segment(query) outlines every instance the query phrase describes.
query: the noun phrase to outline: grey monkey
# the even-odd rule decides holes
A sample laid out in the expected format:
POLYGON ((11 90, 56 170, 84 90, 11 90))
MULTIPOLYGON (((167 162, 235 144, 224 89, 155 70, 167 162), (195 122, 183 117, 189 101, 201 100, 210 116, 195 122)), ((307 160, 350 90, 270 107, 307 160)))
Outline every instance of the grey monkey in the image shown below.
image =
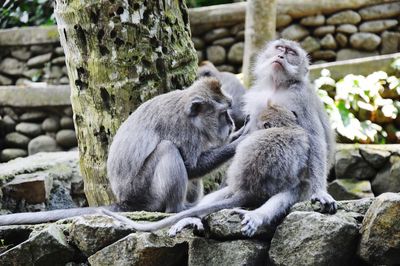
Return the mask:
POLYGON ((297 42, 281 39, 268 43, 258 56, 254 68, 255 80, 254 84, 244 97, 245 104, 244 109, 245 113, 250 115, 250 120, 245 131, 250 131, 253 125, 251 117, 257 117, 257 113, 264 109, 262 107, 266 101, 283 106, 296 113, 298 117, 298 123, 308 134, 310 146, 310 151, 308 169, 310 178, 310 183, 313 194, 311 200, 320 202, 323 206, 323 210, 331 213, 336 211, 336 205, 335 200, 326 192, 327 180, 327 173, 329 168, 333 162, 333 155, 335 147, 334 135, 329 123, 329 119, 324 109, 321 101, 318 97, 315 90, 310 84, 308 77, 309 60, 307 54, 300 46, 297 42))
POLYGON ((311 197, 310 180, 306 167, 309 162, 310 148, 308 133, 298 125, 296 114, 284 108, 277 106, 268 106, 255 118, 254 131, 239 144, 227 173, 227 186, 207 195, 194 207, 157 222, 144 224, 139 224, 119 215, 109 214, 126 223, 134 229, 140 231, 153 231, 170 225, 175 224, 170 230, 170 235, 174 235, 179 232, 185 227, 192 226, 202 229, 201 219, 197 218, 222 209, 237 207, 260 207, 254 211, 234 210, 244 216, 242 230, 245 235, 252 236, 259 226, 269 224, 274 220, 281 217, 294 203, 311 197))
POLYGON ((222 91, 226 94, 232 98, 232 109, 230 113, 235 123, 236 130, 240 128, 244 125, 246 116, 242 110, 243 108, 243 97, 246 91, 246 90, 240 81, 235 74, 229 72, 219 71, 211 62, 207 61, 203 61, 200 65, 197 74, 197 78, 206 77, 213 77, 217 78, 220 82, 222 91))
POLYGON ((202 197, 202 185, 200 177, 231 158, 234 154, 236 146, 240 140, 227 143, 234 126, 228 113, 231 103, 230 99, 221 92, 219 80, 213 78, 201 78, 187 89, 174 91, 155 97, 141 105, 119 128, 110 147, 107 168, 108 177, 113 191, 117 199, 117 203, 111 206, 80 208, 33 213, 25 213, 5 215, 0 216, 0 225, 47 222, 85 214, 97 213, 104 208, 111 211, 135 211, 139 210, 154 211, 178 212, 190 206, 186 199, 196 200, 202 197), (192 180, 195 184, 191 185, 192 180))

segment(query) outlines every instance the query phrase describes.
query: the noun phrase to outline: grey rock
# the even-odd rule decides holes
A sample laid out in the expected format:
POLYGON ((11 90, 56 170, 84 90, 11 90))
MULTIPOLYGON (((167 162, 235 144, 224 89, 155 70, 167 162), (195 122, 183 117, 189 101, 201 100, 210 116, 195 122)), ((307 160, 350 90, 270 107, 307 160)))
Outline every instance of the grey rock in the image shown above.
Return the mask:
POLYGON ((62 71, 64 75, 68 75, 68 70, 66 66, 63 66, 62 69, 62 71))
POLYGON ((55 65, 65 65, 65 56, 59 56, 61 57, 57 57, 51 60, 51 63, 55 65))
POLYGON ((63 265, 73 259, 74 251, 68 244, 63 232, 55 225, 51 225, 33 237, 0 255, 0 264, 3 265, 63 265))
POLYGON ((27 148, 30 138, 29 138, 26 136, 17 132, 13 132, 8 134, 5 136, 5 142, 9 147, 24 148, 24 149, 27 148))
POLYGON ((53 185, 53 181, 52 177, 48 174, 42 173, 31 173, 27 174, 21 174, 16 177, 11 181, 7 183, 3 186, 3 190, 4 196, 12 198, 18 200, 24 200, 28 203, 33 204, 44 203, 48 199, 53 185))
POLYGON ((35 138, 30 141, 28 147, 28 151, 29 155, 32 155, 41 152, 51 152, 60 151, 61 149, 57 144, 57 143, 52 137, 44 135, 42 135, 35 138))
POLYGON ((244 23, 240 23, 235 25, 230 29, 230 31, 232 35, 236 35, 239 32, 244 30, 245 29, 245 25, 244 23))
POLYGON ((18 121, 19 118, 17 114, 13 108, 9 107, 5 107, 3 108, 2 109, 3 113, 6 115, 10 116, 14 121, 18 121))
POLYGON ((335 39, 332 34, 327 34, 326 36, 322 38, 320 42, 321 46, 325 49, 329 49, 334 50, 337 48, 337 44, 335 40, 335 39))
POLYGON ((400 33, 398 32, 394 32, 384 31, 381 36, 382 40, 382 44, 381 53, 383 54, 387 54, 396 53, 399 51, 400 47, 400 33))
POLYGON ((161 235, 158 233, 139 233, 131 234, 104 248, 88 258, 89 263, 94 266, 103 265, 147 265, 151 266, 162 265, 184 265, 187 260, 186 254, 188 253, 188 244, 183 242, 179 243, 177 239, 169 237, 165 235, 161 235))
POLYGON ((335 157, 335 168, 336 178, 344 179, 349 178, 353 178, 361 180, 372 180, 376 174, 376 170, 365 161, 361 155, 358 150, 350 149, 343 149, 336 152, 335 157))
POLYGON ((288 26, 293 20, 291 16, 287 14, 280 14, 276 16, 276 28, 280 28, 288 26))
POLYGON ((88 257, 105 247, 132 233, 132 229, 128 229, 125 225, 118 221, 110 217, 106 216, 82 216, 84 217, 79 217, 73 220, 73 222, 69 230, 69 234, 72 241, 78 248, 81 251, 88 257))
POLYGON ((358 252, 361 258, 372 265, 396 265, 400 260, 400 225, 399 221, 400 213, 400 195, 393 193, 385 193, 376 198, 367 212, 363 221, 361 231, 361 240, 359 246, 358 252))
POLYGON ((43 54, 48 53, 53 51, 53 46, 50 44, 42 44, 38 45, 32 45, 30 48, 31 52, 34 54, 43 54))
POLYGON ((245 36, 245 32, 244 30, 239 32, 238 32, 235 37, 236 40, 239 41, 244 41, 245 36))
POLYGON ((11 85, 13 83, 12 79, 9 78, 3 75, 0 75, 0 85, 11 85))
POLYGON ((309 17, 305 17, 300 20, 300 24, 305 26, 309 26, 313 27, 320 26, 324 25, 325 21, 325 17, 326 16, 318 14, 320 15, 311 16, 309 17))
POLYGON ((216 28, 218 29, 214 29, 206 34, 204 37, 204 40, 209 43, 215 41, 213 40, 220 39, 226 37, 228 37, 230 34, 229 30, 225 28, 216 28))
POLYGON ((56 47, 54 51, 56 55, 64 55, 64 51, 62 47, 60 46, 58 47, 56 47))
POLYGON ((370 52, 354 50, 355 49, 342 49, 337 52, 337 58, 335 58, 339 61, 342 60, 346 60, 350 59, 366 57, 373 56, 375 56, 379 54, 377 51, 370 52))
POLYGON ((378 5, 363 8, 359 10, 359 14, 360 14, 363 20, 381 19, 394 17, 400 15, 400 3, 398 2, 392 2, 394 3, 389 3, 378 5))
POLYGON ((19 60, 24 61, 28 60, 31 56, 31 53, 27 47, 22 47, 14 49, 11 51, 11 55, 19 60))
POLYGON ((23 76, 27 77, 28 78, 33 81, 38 81, 39 79, 43 74, 43 70, 41 69, 29 69, 23 72, 23 76))
POLYGON ((204 61, 204 56, 202 51, 196 51, 197 57, 199 63, 203 61, 204 61))
POLYGON ((225 37, 227 38, 218 39, 213 42, 213 45, 218 45, 223 46, 225 47, 230 46, 235 43, 235 38, 231 37, 225 37))
POLYGON ((59 130, 60 126, 60 120, 56 117, 49 117, 44 120, 41 125, 43 131, 48 132, 56 132, 59 130))
POLYGON ((31 84, 31 80, 29 79, 24 78, 20 78, 16 80, 15 85, 20 86, 26 86, 26 87, 30 85, 31 84))
POLYGON ((351 261, 355 254, 358 240, 358 226, 354 217, 351 213, 345 213, 333 215, 326 215, 315 212, 298 212, 296 211, 289 214, 277 229, 271 242, 271 246, 269 252, 270 259, 273 265, 351 265, 351 261))
POLYGON ((281 33, 282 38, 288 39, 291 40, 299 41, 309 35, 309 31, 301 25, 294 24, 284 29, 281 33))
POLYGON ((357 24, 361 21, 361 17, 357 12, 350 10, 345 10, 347 11, 342 11, 335 14, 329 17, 326 21, 326 23, 330 25, 345 24, 357 24))
POLYGON ((238 42, 240 43, 235 43, 229 50, 228 57, 228 61, 234 64, 241 64, 243 60, 244 48, 244 43, 242 42, 238 42))
POLYGON ((329 26, 323 26, 319 27, 314 30, 313 35, 317 36, 318 37, 325 36, 327 34, 333 34, 335 31, 335 26, 331 25, 327 25, 329 26))
POLYGON ((372 189, 375 195, 379 195, 386 192, 400 192, 400 156, 396 155, 392 155, 390 158, 390 163, 385 166, 384 168, 379 171, 372 183, 372 189))
POLYGON ((50 69, 46 69, 45 72, 44 78, 49 79, 58 79, 63 76, 62 68, 59 66, 51 66, 50 69))
POLYGON ((310 53, 320 49, 321 47, 320 43, 319 42, 316 38, 309 36, 305 38, 301 43, 302 48, 308 53, 310 53))
POLYGON ((2 60, 0 64, 0 71, 5 74, 12 76, 18 76, 22 75, 26 68, 26 67, 25 63, 18 60, 14 58, 6 58, 2 60))
POLYGON ((48 54, 39 55, 28 60, 27 65, 28 67, 32 67, 41 66, 50 61, 52 54, 53 53, 46 53, 48 54))
POLYGON ((3 149, 0 154, 0 161, 2 162, 6 162, 14 159, 20 157, 24 157, 28 155, 27 151, 22 149, 8 148, 7 149, 3 149))
POLYGON ((39 111, 32 111, 24 113, 19 117, 20 121, 25 122, 39 122, 43 121, 43 119, 47 117, 47 114, 45 112, 39 111))
POLYGON ((377 33, 384 32, 382 31, 395 27, 397 24, 398 26, 398 21, 394 19, 391 19, 387 20, 380 20, 364 22, 359 26, 360 32, 366 32, 377 33))
POLYGON ((62 129, 74 129, 74 122, 72 118, 68 116, 63 116, 60 120, 60 125, 62 129))
POLYGON ((358 30, 356 26, 351 24, 342 24, 344 25, 339 25, 336 30, 338 32, 348 34, 352 34, 357 32, 358 30))
POLYGON ((342 33, 337 33, 335 37, 336 40, 340 47, 346 47, 348 43, 348 39, 346 35, 342 33))
POLYGON ((6 133, 14 131, 16 124, 16 122, 8 115, 6 115, 4 116, 2 122, 3 120, 4 129, 6 133))
POLYGON ((70 148, 77 146, 77 142, 76 135, 74 130, 66 129, 62 129, 64 130, 61 130, 57 133, 56 138, 57 143, 62 147, 67 149, 70 148))
POLYGON ((192 37, 192 41, 196 50, 200 50, 204 48, 205 44, 203 40, 200 38, 196 37, 192 37))
MULTIPOLYGON (((349 200, 337 201, 337 204, 338 210, 342 210, 346 212, 358 213, 362 215, 366 215, 365 214, 374 200, 374 198, 362 198, 364 199, 354 200, 349 200)), ((311 201, 305 201, 295 204, 290 210, 290 212, 300 211, 307 212, 312 212, 314 211, 321 212, 321 205, 317 203, 312 205, 311 201)))
POLYGON ((214 46, 209 46, 206 51, 207 59, 208 60, 217 65, 224 63, 226 58, 226 53, 225 49, 221 46, 217 46, 213 45, 214 46))
POLYGON ((319 51, 314 51, 311 55, 314 61, 315 60, 334 60, 336 57, 336 52, 332 50, 317 50, 319 51))
POLYGON ((379 45, 381 42, 381 38, 377 35, 372 33, 368 33, 362 32, 364 33, 356 33, 350 36, 350 42, 353 48, 364 50, 371 51, 372 51, 376 49, 379 45))
POLYGON ((40 124, 24 122, 23 122, 16 125, 16 131, 28 136, 35 137, 41 134, 42 133, 41 126, 40 124))
POLYGON ((328 191, 331 196, 336 200, 349 200, 374 197, 371 188, 371 183, 367 180, 363 180, 361 181, 353 179, 337 179, 328 185, 328 191))
POLYGON ((233 66, 229 65, 221 65, 216 67, 219 71, 224 72, 228 72, 235 73, 235 68, 233 66))
POLYGON ((391 157, 391 152, 387 150, 383 149, 370 147, 366 146, 367 147, 360 147, 360 153, 361 155, 364 159, 366 161, 370 164, 375 168, 378 169, 384 166, 386 162, 388 162, 390 155, 391 157))
POLYGON ((72 107, 66 107, 63 111, 65 115, 72 117, 73 116, 73 112, 72 107))
MULTIPOLYGON (((69 84, 69 78, 64 76, 65 77, 61 77, 59 81, 60 84, 69 84)), ((202 61, 202 57, 198 57, 198 61, 200 62, 202 61)), ((197 52, 199 56, 199 52, 202 56, 202 52, 197 51, 197 52)))
MULTIPOLYGON (((221 240, 238 239, 243 239, 249 237, 244 236, 241 231, 242 227, 241 223, 242 219, 239 215, 232 212, 232 210, 222 210, 215 213, 210 214, 203 218, 203 222, 205 229, 206 236, 210 238, 221 240)), ((268 226, 264 228, 260 228, 255 234, 254 237, 264 239, 271 239, 274 232, 274 228, 268 226)))
POLYGON ((202 238, 196 238, 191 242, 189 252, 189 261, 188 265, 201 265, 220 266, 243 265, 266 265, 268 258, 268 243, 252 240, 239 240, 227 242, 219 242, 202 238))

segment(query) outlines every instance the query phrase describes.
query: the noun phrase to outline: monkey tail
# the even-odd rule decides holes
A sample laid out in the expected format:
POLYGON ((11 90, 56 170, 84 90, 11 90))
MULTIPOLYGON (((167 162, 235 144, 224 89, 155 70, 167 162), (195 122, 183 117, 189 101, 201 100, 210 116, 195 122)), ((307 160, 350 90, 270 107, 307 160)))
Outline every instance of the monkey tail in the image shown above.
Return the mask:
POLYGON ((101 212, 118 220, 126 224, 130 227, 137 231, 149 232, 158 230, 172 225, 176 223, 182 219, 189 217, 199 217, 207 215, 218 211, 223 209, 227 209, 235 207, 241 207, 244 201, 244 197, 240 195, 234 195, 232 198, 224 199, 216 203, 209 205, 200 206, 196 206, 190 209, 183 211, 171 216, 156 222, 144 223, 138 223, 131 220, 120 214, 104 209, 101 210, 101 212))
POLYGON ((0 226, 7 225, 33 224, 35 224, 54 221, 67 218, 88 214, 94 214, 99 213, 102 207, 86 207, 84 208, 77 208, 57 210, 48 211, 31 213, 19 213, 4 215, 0 215, 0 226))

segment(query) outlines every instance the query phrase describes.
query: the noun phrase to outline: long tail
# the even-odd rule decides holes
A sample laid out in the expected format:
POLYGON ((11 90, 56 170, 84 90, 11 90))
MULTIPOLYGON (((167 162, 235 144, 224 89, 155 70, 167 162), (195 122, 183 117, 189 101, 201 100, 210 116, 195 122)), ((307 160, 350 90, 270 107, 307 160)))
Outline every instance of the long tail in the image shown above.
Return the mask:
POLYGON ((99 213, 102 209, 108 207, 88 207, 84 208, 77 208, 58 210, 46 211, 42 212, 26 213, 19 213, 4 215, 0 215, 0 225, 7 225, 30 224, 35 224, 54 221, 67 218, 88 214, 92 214, 99 213))
POLYGON ((243 203, 243 196, 236 195, 230 198, 225 199, 211 205, 197 206, 187 210, 183 211, 172 216, 168 217, 156 222, 146 223, 140 223, 134 222, 126 217, 114 212, 109 211, 105 209, 102 209, 101 212, 114 218, 126 224, 130 227, 136 231, 140 231, 147 232, 158 230, 172 225, 184 218, 191 217, 200 217, 223 209, 227 209, 235 207, 240 207, 243 203))

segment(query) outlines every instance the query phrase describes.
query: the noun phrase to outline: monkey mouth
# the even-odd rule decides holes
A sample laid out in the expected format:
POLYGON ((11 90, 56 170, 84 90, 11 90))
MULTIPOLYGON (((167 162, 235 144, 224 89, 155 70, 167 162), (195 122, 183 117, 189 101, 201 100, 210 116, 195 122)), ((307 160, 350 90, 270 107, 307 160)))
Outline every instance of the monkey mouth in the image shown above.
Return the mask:
POLYGON ((283 65, 280 61, 276 60, 271 63, 273 64, 277 64, 281 66, 283 69, 283 65))

